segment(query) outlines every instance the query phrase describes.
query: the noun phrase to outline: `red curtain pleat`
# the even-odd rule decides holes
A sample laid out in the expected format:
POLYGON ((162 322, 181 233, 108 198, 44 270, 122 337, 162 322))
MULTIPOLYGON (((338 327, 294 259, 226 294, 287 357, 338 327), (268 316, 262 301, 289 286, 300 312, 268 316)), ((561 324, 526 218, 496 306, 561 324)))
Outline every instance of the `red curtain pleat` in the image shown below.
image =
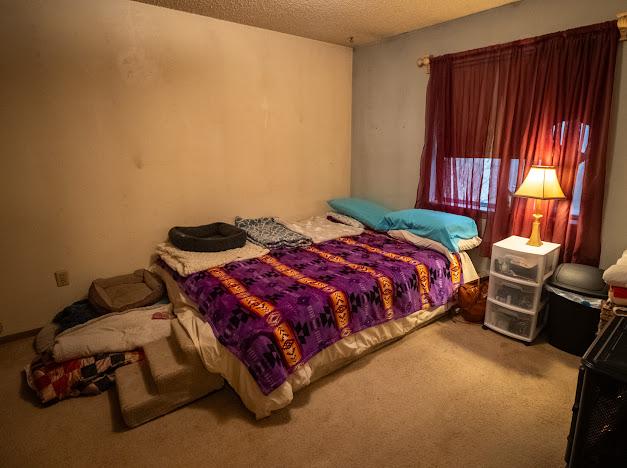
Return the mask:
POLYGON ((482 254, 489 256, 492 244, 512 234, 526 236, 530 235, 533 201, 511 196, 533 164, 555 165, 567 200, 542 202, 543 219, 542 236, 544 240, 560 243, 562 261, 598 265, 599 258, 607 144, 614 74, 619 36, 616 22, 607 22, 496 46, 432 58, 427 93, 425 137, 416 207, 452 212, 472 217, 483 230, 482 254))

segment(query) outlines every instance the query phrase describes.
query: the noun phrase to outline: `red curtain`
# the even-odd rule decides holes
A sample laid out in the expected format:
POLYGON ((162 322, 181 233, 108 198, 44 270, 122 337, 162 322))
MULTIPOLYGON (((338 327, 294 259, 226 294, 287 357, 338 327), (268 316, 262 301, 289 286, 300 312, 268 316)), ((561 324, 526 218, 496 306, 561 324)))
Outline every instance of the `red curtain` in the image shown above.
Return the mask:
POLYGON ((496 46, 431 58, 427 98, 425 138, 416 207, 452 212, 472 217, 483 231, 482 255, 489 255, 493 243, 514 234, 529 237, 534 201, 511 196, 533 164, 555 165, 567 200, 542 202, 543 219, 542 239, 562 244, 561 253, 563 261, 598 265, 604 191, 606 155, 614 73, 619 35, 617 24, 613 21, 496 46))

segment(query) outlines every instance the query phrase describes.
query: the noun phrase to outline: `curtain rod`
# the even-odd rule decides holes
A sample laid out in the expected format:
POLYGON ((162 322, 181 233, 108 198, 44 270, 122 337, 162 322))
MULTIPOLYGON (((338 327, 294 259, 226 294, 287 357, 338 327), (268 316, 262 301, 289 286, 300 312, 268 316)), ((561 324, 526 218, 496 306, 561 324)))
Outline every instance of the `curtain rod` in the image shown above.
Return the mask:
MULTIPOLYGON (((627 12, 616 14, 617 18, 617 24, 620 34, 620 41, 627 41, 627 12)), ((426 67, 426 73, 429 74, 430 70, 429 68, 431 55, 427 55, 417 59, 416 63, 418 68, 426 67)))

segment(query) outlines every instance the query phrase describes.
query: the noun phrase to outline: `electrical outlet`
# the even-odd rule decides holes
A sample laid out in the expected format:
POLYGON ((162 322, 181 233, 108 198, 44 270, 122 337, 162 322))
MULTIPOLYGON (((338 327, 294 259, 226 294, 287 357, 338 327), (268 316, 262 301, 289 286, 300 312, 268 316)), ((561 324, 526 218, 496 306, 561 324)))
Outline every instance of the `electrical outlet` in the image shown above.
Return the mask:
POLYGON ((55 278, 57 286, 59 287, 68 286, 69 284, 69 274, 67 270, 59 270, 54 273, 55 278))

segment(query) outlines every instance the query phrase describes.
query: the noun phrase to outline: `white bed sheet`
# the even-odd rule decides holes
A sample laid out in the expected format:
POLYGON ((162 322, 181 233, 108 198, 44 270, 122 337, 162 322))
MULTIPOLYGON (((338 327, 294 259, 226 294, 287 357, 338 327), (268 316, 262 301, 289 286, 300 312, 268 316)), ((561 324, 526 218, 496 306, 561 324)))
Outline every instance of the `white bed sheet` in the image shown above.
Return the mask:
POLYGON ((468 253, 464 251, 458 253, 461 260, 462 274, 462 279, 464 284, 479 279, 479 276, 473 263, 468 253))

